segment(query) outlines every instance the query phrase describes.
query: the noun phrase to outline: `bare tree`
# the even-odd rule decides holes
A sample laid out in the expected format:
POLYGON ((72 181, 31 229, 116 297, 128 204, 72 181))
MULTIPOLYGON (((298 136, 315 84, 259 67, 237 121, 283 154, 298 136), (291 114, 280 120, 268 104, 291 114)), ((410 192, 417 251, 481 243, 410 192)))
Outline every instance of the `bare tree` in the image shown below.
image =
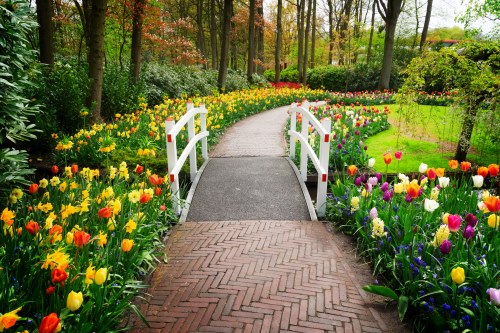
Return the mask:
POLYGON ((384 53, 383 57, 383 61, 379 84, 379 90, 389 89, 390 78, 392 65, 394 46, 395 32, 399 16, 404 5, 404 0, 386 0, 387 3, 382 0, 376 0, 378 11, 385 23, 384 53))

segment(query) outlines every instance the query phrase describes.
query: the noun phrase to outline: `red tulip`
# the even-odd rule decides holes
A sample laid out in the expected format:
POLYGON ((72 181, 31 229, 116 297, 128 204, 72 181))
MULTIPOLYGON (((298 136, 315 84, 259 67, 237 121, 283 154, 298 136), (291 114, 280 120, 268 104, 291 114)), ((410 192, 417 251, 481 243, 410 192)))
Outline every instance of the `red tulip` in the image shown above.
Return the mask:
POLYGON ((55 292, 56 288, 55 286, 48 286, 50 287, 46 288, 46 294, 49 295, 50 295, 55 292))
POLYGON ((29 188, 29 193, 33 195, 33 194, 37 193, 38 189, 39 189, 39 185, 35 183, 32 183, 29 188))
POLYGON ((499 173, 499 165, 495 164, 490 164, 488 167, 488 171, 491 177, 496 177, 499 173))
POLYGON ((431 168, 427 169, 427 176, 429 180, 433 180, 435 179, 437 175, 436 174, 436 170, 434 168, 431 168))
POLYGON ((462 162, 461 163, 461 168, 463 172, 467 172, 471 167, 471 163, 469 162, 464 161, 462 162))
POLYGON ((109 207, 105 207, 100 209, 99 208, 98 215, 101 218, 111 218, 113 213, 113 209, 109 207))
POLYGON ((68 275, 65 271, 65 270, 59 268, 55 268, 51 273, 52 281, 52 283, 56 284, 57 283, 61 283, 63 286, 65 281, 68 277, 68 275))
POLYGON ((55 333, 57 329, 60 322, 60 320, 57 315, 56 313, 52 313, 43 318, 39 328, 39 333, 55 333))
POLYGON ((82 247, 90 241, 90 234, 87 233, 83 231, 76 231, 74 234, 74 242, 77 247, 82 247))
POLYGON ((395 157, 397 160, 401 160, 402 156, 402 152, 401 151, 397 151, 396 153, 395 151, 395 157))
POLYGON ((136 174, 140 174, 144 171, 144 167, 140 165, 137 165, 135 169, 136 174))
POLYGON ((162 189, 160 187, 156 187, 154 191, 154 192, 156 196, 160 196, 162 193, 162 189))
POLYGON ((59 169, 57 165, 53 165, 51 168, 51 173, 54 174, 55 174, 59 173, 59 169))
POLYGON ((141 194, 139 201, 141 203, 146 203, 152 199, 151 195, 146 193, 142 193, 144 194, 141 194))
POLYGON ((38 223, 32 220, 30 220, 26 225, 26 230, 32 235, 34 235, 39 232, 39 227, 38 223))
POLYGON ((78 171, 78 165, 76 164, 72 164, 71 166, 71 170, 72 174, 76 174, 78 171))
POLYGON ((477 169, 477 175, 480 175, 484 177, 482 178, 486 178, 488 174, 488 168, 483 166, 482 166, 477 169))
POLYGON ((492 196, 490 197, 484 201, 485 206, 488 208, 489 212, 494 213, 500 211, 500 200, 498 197, 492 196))

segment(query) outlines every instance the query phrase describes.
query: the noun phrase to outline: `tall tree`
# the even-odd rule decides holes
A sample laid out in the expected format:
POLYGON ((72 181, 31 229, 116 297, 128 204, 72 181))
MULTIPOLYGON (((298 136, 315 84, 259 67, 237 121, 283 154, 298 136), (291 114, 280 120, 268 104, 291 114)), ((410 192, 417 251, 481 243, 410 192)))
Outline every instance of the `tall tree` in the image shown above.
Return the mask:
POLYGON ((254 61, 256 48, 255 47, 255 0, 250 0, 249 5, 249 11, 248 42, 248 46, 247 69, 247 77, 250 81, 252 76, 255 71, 255 65, 254 61))
POLYGON ((277 9, 276 37, 275 58, 275 82, 278 83, 280 82, 281 60, 281 55, 282 33, 282 6, 283 8, 282 0, 278 0, 277 9))
POLYGON ((304 34, 305 4, 305 0, 297 0, 296 7, 297 5, 297 28, 298 34, 297 32, 298 46, 298 53, 297 64, 298 68, 299 82, 303 82, 303 64, 304 34))
POLYGON ((40 62, 45 64, 52 65, 54 61, 54 29, 52 20, 53 16, 53 11, 52 0, 36 0, 36 5, 37 17, 39 28, 38 27, 40 48, 39 58, 40 62))
POLYGON ((136 83, 139 81, 141 61, 142 32, 143 28, 144 12, 144 7, 146 4, 147 0, 135 0, 134 2, 132 28, 131 56, 131 71, 133 82, 136 83))
POLYGON ((218 79, 218 84, 220 91, 224 90, 226 82, 227 75, 227 71, 229 59, 229 45, 230 41, 231 21, 232 10, 233 0, 224 0, 223 16, 222 29, 222 36, 220 57, 220 61, 218 79))
POLYGON ((371 59, 372 49, 373 40, 374 30, 375 19, 376 7, 376 0, 373 0, 372 9, 372 15, 371 19, 370 32, 369 43, 367 53, 367 63, 370 63, 371 59))
POLYGON ((387 3, 382 0, 375 0, 377 3, 377 7, 378 11, 385 23, 384 51, 382 68, 379 83, 379 90, 389 89, 390 78, 392 67, 393 54, 394 48, 395 32, 399 16, 404 5, 404 0, 386 0, 387 3))
POLYGON ((302 80, 300 82, 304 84, 306 83, 307 79, 308 58, 309 44, 310 28, 311 22, 312 0, 308 0, 308 5, 306 17, 306 24, 304 42, 304 52, 302 70, 303 71, 301 76, 302 80))
POLYGON ((327 0, 328 8, 328 40, 329 44, 328 63, 329 65, 333 63, 333 58, 334 36, 334 7, 333 0, 327 0))
POLYGON ((258 60, 257 73, 262 75, 264 71, 264 66, 263 68, 264 60, 264 31, 265 25, 263 7, 263 0, 258 0, 258 3, 256 3, 258 25, 257 26, 258 30, 257 31, 257 56, 258 60))
POLYGON ((427 2, 427 6, 425 19, 424 24, 421 35, 420 46, 420 51, 422 52, 424 46, 426 41, 429 25, 432 11, 433 1, 434 0, 428 0, 427 2))
POLYGON ((217 42, 217 35, 216 30, 217 32, 216 15, 216 5, 215 0, 210 0, 210 31, 211 57, 212 69, 217 69, 218 56, 217 49, 218 51, 217 42))
POLYGON ((196 21, 197 25, 197 40, 196 45, 198 49, 204 58, 206 57, 205 51, 205 47, 203 21, 203 0, 198 0, 196 9, 197 9, 196 21))
POLYGON ((89 39, 88 52, 89 68, 90 90, 86 103, 87 107, 92 111, 92 117, 95 122, 101 121, 101 111, 102 89, 103 78, 104 56, 104 39, 105 23, 107 4, 107 0, 91 0, 90 6, 89 27, 89 39))
POLYGON ((316 24, 317 26, 316 17, 316 10, 317 0, 313 0, 313 8, 312 27, 311 46, 311 58, 310 67, 313 68, 315 67, 315 59, 316 39, 316 24))

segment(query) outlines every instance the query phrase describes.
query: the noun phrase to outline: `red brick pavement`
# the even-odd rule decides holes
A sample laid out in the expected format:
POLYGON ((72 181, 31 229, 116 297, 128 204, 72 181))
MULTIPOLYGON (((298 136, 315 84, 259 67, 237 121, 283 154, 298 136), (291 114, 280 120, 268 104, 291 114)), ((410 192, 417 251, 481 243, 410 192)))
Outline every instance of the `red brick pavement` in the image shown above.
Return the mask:
MULTIPOLYGON (((230 221, 226 222, 186 222, 175 227, 166 244, 166 253, 169 259, 169 263, 159 265, 152 277, 149 293, 151 298, 141 305, 141 311, 150 323, 151 329, 139 323, 133 332, 242 332, 248 333, 269 332, 400 332, 404 330, 387 325, 378 311, 377 307, 361 288, 356 276, 359 272, 350 268, 353 259, 341 251, 334 242, 332 235, 321 222, 261 221, 230 221)), ((365 274, 371 274, 368 268, 365 274)))

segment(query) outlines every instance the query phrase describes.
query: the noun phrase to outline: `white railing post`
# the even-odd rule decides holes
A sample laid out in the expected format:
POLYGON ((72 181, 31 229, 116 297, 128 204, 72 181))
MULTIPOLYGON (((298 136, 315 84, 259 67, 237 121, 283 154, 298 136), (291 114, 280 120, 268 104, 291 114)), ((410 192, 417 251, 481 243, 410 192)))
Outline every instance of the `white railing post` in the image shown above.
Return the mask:
MULTIPOLYGON (((189 155, 190 163, 190 181, 194 181, 197 171, 196 149, 192 149, 189 155)), ((188 121, 188 142, 192 140, 194 138, 195 134, 194 117, 190 117, 188 121)), ((194 106, 192 102, 188 102, 187 105, 187 112, 188 112, 195 107, 194 106)))
POLYGON ((179 180, 177 175, 171 173, 175 167, 177 163, 177 156, 176 135, 169 134, 170 130, 174 128, 175 124, 175 120, 171 118, 168 118, 165 123, 166 139, 167 152, 168 164, 168 171, 170 176, 171 190, 172 201, 174 210, 178 215, 181 211, 180 206, 179 180))
POLYGON ((320 138, 320 147, 319 158, 320 164, 322 168, 326 173, 322 174, 318 174, 317 200, 317 215, 320 217, 324 217, 326 212, 326 196, 328 185, 328 172, 329 160, 330 142, 331 120, 330 118, 324 118, 321 122, 321 124, 326 133, 324 137, 320 138))
MULTIPOLYGON (((300 166, 300 170, 303 181, 307 181, 307 174, 308 156, 306 152, 306 147, 305 149, 306 144, 303 142, 301 142, 300 166)), ((308 135, 309 123, 308 118, 303 115, 302 116, 302 123, 301 134, 307 141, 308 135)), ((307 110, 309 109, 309 103, 305 102, 303 102, 301 106, 303 108, 307 110)))
MULTIPOLYGON (((294 159, 295 157, 295 149, 296 151, 295 145, 295 141, 296 139, 291 136, 290 137, 290 148, 289 154, 291 159, 294 159)), ((296 131, 296 112, 291 112, 290 130, 294 132, 296 131)), ((292 103, 291 107, 292 109, 297 107, 297 103, 292 103)))
MULTIPOLYGON (((202 156, 204 160, 207 160, 208 158, 208 150, 207 139, 205 136, 202 140, 202 156)), ((206 113, 200 113, 200 132, 205 132, 206 130, 206 113)), ((199 108, 203 110, 206 110, 205 105, 201 103, 199 108)))

